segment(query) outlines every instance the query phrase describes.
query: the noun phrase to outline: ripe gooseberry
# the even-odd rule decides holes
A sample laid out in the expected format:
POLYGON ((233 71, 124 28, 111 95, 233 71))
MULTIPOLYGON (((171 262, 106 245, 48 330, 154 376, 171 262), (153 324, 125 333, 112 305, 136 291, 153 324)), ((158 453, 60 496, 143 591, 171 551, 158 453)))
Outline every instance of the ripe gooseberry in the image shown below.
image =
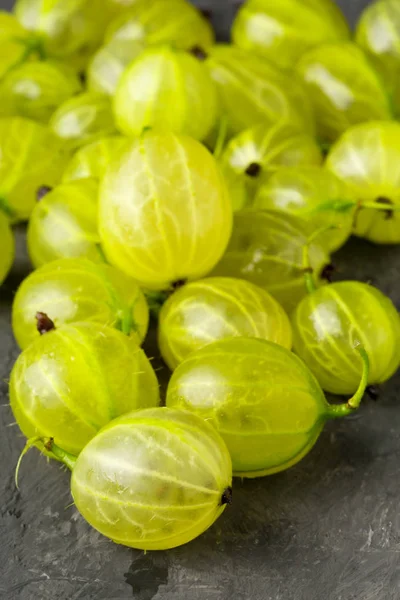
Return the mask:
POLYGON ((61 142, 44 126, 36 122, 18 117, 0 119, 0 208, 14 221, 28 219, 36 202, 36 193, 38 188, 42 186, 52 187, 59 182, 68 156, 63 151, 61 142))
POLYGON ((15 254, 15 242, 13 234, 7 218, 0 210, 0 285, 1 285, 11 269, 15 254))
POLYGON ((96 264, 86 259, 60 259, 45 265, 30 274, 21 284, 14 299, 12 311, 12 322, 14 335, 20 347, 24 349, 39 336, 35 316, 38 311, 44 311, 51 319, 57 328, 62 324, 87 321, 114 327, 133 337, 140 344, 146 335, 149 321, 149 310, 144 296, 136 282, 112 267, 105 264, 96 264))
POLYGON ((163 44, 169 44, 177 49, 188 50, 196 46, 206 50, 215 43, 215 35, 209 22, 196 7, 186 0, 168 0, 168 4, 163 0, 140 0, 130 9, 123 12, 112 21, 107 30, 105 39, 106 43, 118 41, 123 41, 132 45, 139 43, 147 46, 163 44))
POLYGON ((391 119, 393 115, 389 98, 379 77, 360 48, 350 42, 325 44, 312 49, 301 57, 296 69, 303 81, 309 93, 309 97, 312 103, 317 124, 317 133, 322 142, 329 143, 334 141, 351 126, 367 121, 391 119))
POLYGON ((116 129, 112 112, 110 99, 105 95, 86 92, 73 97, 62 104, 55 112, 50 120, 49 124, 52 131, 56 135, 66 143, 71 150, 76 149, 84 145, 95 141, 99 139, 115 133, 116 129))
POLYGON ((109 423, 87 444, 78 457, 69 454, 51 439, 43 440, 48 452, 72 470, 71 490, 75 506, 89 524, 116 543, 143 550, 165 550, 188 543, 210 528, 232 501, 232 465, 228 450, 220 436, 213 427, 189 412, 174 410, 166 408, 156 408, 131 412, 109 423))
MULTIPOLYGON (((308 238, 308 227, 306 222, 299 218, 272 211, 245 209, 235 213, 233 231, 228 247, 223 257, 213 270, 212 275, 245 279, 266 290, 290 313, 306 293, 303 266, 303 250, 308 238)), ((330 262, 329 256, 318 241, 313 241, 310 247, 311 264, 321 284, 324 269, 330 262)))
POLYGON ((118 40, 112 40, 107 44, 101 47, 93 56, 88 66, 87 73, 87 87, 90 92, 105 94, 112 96, 115 94, 118 84, 123 73, 130 63, 143 51, 144 45, 138 42, 134 42, 118 40))
POLYGON ((305 273, 309 294, 299 303, 292 317, 295 352, 301 357, 317 379, 324 390, 336 394, 350 394, 356 391, 363 368, 363 363, 357 349, 362 346, 368 354, 370 365, 368 384, 379 384, 390 378, 400 365, 400 316, 390 299, 377 289, 362 282, 352 281, 336 282, 318 289, 315 286, 313 275, 306 256, 305 273))
POLYGON ((113 104, 115 120, 120 130, 127 135, 140 135, 145 128, 154 128, 159 130, 188 135, 199 140, 205 139, 215 126, 218 116, 218 105, 216 88, 205 66, 188 52, 166 47, 153 47, 142 52, 123 73, 116 90, 113 104))
POLYGON ((227 117, 230 135, 235 135, 246 129, 263 122, 270 125, 280 122, 288 123, 298 130, 315 134, 315 121, 312 111, 311 104, 303 84, 295 74, 283 72, 262 58, 239 48, 225 44, 219 44, 210 49, 206 64, 217 87, 223 112, 227 117))
POLYGON ((18 358, 12 370, 10 382, 10 403, 15 419, 23 434, 28 438, 47 436, 55 436, 64 449, 77 455, 94 436, 100 428, 116 417, 135 409, 153 407, 159 405, 159 387, 153 368, 143 351, 132 338, 115 329, 96 323, 84 322, 64 325, 57 329, 46 314, 37 313, 38 327, 42 335, 30 344, 18 358))
POLYGON ((383 244, 400 243, 400 217, 398 213, 400 202, 400 124, 395 122, 371 122, 361 124, 353 127, 343 134, 333 146, 326 160, 326 167, 346 184, 354 200, 361 205, 355 216, 353 231, 355 235, 365 238, 373 242, 383 244), (365 205, 376 208, 361 208, 365 205))
POLYGON ((53 61, 45 62, 27 62, 12 70, 5 78, 1 85, 0 90, 2 101, 0 109, 1 115, 10 116, 16 115, 47 123, 54 112, 60 105, 81 90, 81 84, 75 72, 64 64, 53 61))
POLYGON ((232 37, 234 44, 244 49, 261 55, 284 68, 293 68, 299 57, 312 47, 317 46, 325 42, 333 42, 339 40, 345 40, 350 38, 350 30, 346 20, 340 10, 332 0, 304 0, 300 3, 296 0, 248 0, 241 6, 233 24, 232 37))
POLYGON ((175 291, 164 304, 159 315, 158 343, 163 358, 172 371, 192 352, 216 340, 234 336, 245 336, 258 337, 272 341, 290 349, 292 344, 290 321, 283 309, 273 297, 264 290, 245 280, 223 277, 214 277, 190 283, 175 291))
POLYGON ((319 165, 322 161, 322 152, 313 137, 306 133, 298 131, 285 122, 279 122, 271 126, 261 124, 244 131, 232 139, 227 145, 221 156, 220 163, 232 199, 234 211, 251 204, 258 189, 280 166, 319 165))
POLYGON ((214 157, 202 144, 188 137, 148 131, 125 146, 123 151, 108 167, 100 188, 99 231, 103 249, 109 262, 151 290, 164 290, 183 280, 200 278, 208 273, 221 257, 228 243, 232 226, 232 211, 230 199, 224 181, 214 157))
POLYGON ((117 155, 122 148, 126 138, 119 136, 112 136, 100 139, 90 144, 84 146, 75 152, 65 169, 62 180, 64 183, 89 178, 96 179, 98 182, 103 176, 107 166, 117 155))
POLYGON ((30 218, 27 235, 28 252, 32 263, 36 268, 54 260, 62 258, 87 258, 95 262, 106 262, 100 244, 100 238, 97 225, 98 201, 98 183, 93 179, 83 179, 58 185, 37 202, 30 218))
POLYGON ((231 455, 234 475, 251 478, 269 475, 289 468, 302 459, 315 444, 327 420, 352 414, 359 405, 365 390, 368 371, 368 357, 364 350, 359 350, 364 362, 364 374, 358 392, 347 402, 340 405, 329 405, 317 381, 301 359, 285 348, 274 343, 255 338, 231 338, 214 342, 188 356, 173 373, 167 391, 167 407, 176 409, 189 410, 213 425, 223 438, 231 455))

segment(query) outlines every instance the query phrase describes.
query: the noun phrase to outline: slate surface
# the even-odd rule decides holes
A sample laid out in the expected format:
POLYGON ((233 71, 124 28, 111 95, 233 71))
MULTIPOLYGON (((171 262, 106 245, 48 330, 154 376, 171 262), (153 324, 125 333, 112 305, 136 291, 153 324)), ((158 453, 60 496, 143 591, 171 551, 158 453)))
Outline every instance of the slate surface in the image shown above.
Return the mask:
MULTIPOLYGON (((366 399, 360 412, 352 418, 328 426, 311 454, 299 465, 285 473, 257 481, 236 481, 233 505, 210 531, 187 546, 165 553, 144 553, 115 546, 89 527, 70 505, 69 475, 33 451, 27 457, 21 470, 21 492, 16 491, 13 478, 15 465, 23 444, 7 404, 7 377, 18 353, 10 327, 10 307, 14 291, 30 268, 24 250, 24 230, 18 229, 18 262, 0 293, 0 600, 275 600, 398 600, 400 596, 400 531, 399 502, 400 416, 399 375, 384 387, 378 403, 366 399)), ((400 247, 377 247, 353 239, 336 258, 342 278, 372 281, 400 307, 400 247)), ((214 1, 214 17, 220 34, 227 31, 234 8, 228 1, 214 1)), ((366 0, 340 0, 341 4, 353 21, 366 0)), ((154 355, 154 340, 148 343, 149 352, 154 355)), ((203 7, 212 5, 211 1, 203 0, 203 7)))

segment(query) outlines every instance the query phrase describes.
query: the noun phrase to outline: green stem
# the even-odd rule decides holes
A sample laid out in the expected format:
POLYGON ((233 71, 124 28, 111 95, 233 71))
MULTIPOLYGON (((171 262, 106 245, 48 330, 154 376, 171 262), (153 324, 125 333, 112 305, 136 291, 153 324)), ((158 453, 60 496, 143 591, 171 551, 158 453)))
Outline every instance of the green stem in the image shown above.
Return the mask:
POLYGON ((400 211, 400 205, 396 205, 386 204, 378 202, 361 202, 359 205, 360 209, 374 209, 378 210, 383 211, 397 212, 400 211))
POLYGON ((96 244, 96 249, 98 252, 102 261, 107 264, 108 264, 108 262, 102 247, 100 243, 96 244))
POLYGON ((360 347, 356 349, 359 353, 363 362, 363 371, 360 383, 356 392, 346 403, 338 405, 329 405, 328 413, 328 417, 333 418, 341 418, 349 415, 359 408, 363 396, 368 385, 369 373, 369 367, 370 367, 368 355, 366 351, 360 347))
POLYGON ((220 121, 219 129, 217 138, 213 153, 215 158, 215 159, 219 159, 221 155, 224 148, 227 136, 228 130, 228 121, 226 117, 227 116, 223 116, 220 121))
POLYGON ((322 234, 333 229, 338 229, 338 226, 329 225, 331 226, 325 226, 314 231, 308 238, 306 242, 303 247, 302 260, 303 270, 306 288, 308 293, 312 293, 316 291, 317 287, 314 276, 313 268, 312 268, 310 260, 310 251, 309 253, 310 246, 314 240, 322 234))
POLYGON ((54 444, 53 438, 47 438, 38 436, 28 439, 21 453, 16 466, 15 475, 15 482, 17 489, 19 489, 18 480, 19 472, 23 458, 32 447, 37 446, 43 447, 48 453, 53 455, 57 459, 65 465, 71 470, 72 470, 75 465, 77 458, 63 450, 54 444))

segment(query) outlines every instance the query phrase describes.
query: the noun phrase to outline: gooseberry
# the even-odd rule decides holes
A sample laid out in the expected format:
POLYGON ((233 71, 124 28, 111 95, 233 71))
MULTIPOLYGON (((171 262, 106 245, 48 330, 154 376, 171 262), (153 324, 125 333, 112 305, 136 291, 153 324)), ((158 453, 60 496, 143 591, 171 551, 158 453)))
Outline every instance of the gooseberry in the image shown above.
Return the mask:
POLYGON ((14 259, 15 251, 15 242, 13 234, 7 218, 0 210, 0 286, 8 274, 11 268, 14 259))
POLYGON ((382 82, 367 59, 363 51, 354 44, 349 42, 326 44, 316 47, 302 56, 297 66, 297 71, 307 87, 316 119, 318 136, 325 143, 333 142, 352 125, 373 120, 383 120, 392 118, 392 111, 389 98, 383 87, 382 82))
POLYGON ((253 207, 258 210, 272 210, 281 212, 285 214, 302 217, 307 223, 310 231, 316 231, 325 225, 336 226, 332 230, 328 230, 319 240, 320 244, 329 252, 333 252, 340 248, 351 235, 356 205, 345 184, 329 171, 318 166, 299 166, 297 167, 283 167, 277 170, 265 184, 261 185, 253 203, 253 207))
POLYGON ((122 148, 126 138, 119 136, 112 136, 100 139, 77 150, 74 154, 64 170, 63 179, 64 183, 82 179, 91 178, 99 181, 103 176, 107 166, 117 155, 122 148))
POLYGON ((114 116, 119 129, 127 135, 140 135, 144 129, 151 128, 189 135, 196 139, 204 140, 216 124, 218 113, 218 105, 216 88, 205 66, 189 53, 165 46, 152 48, 144 51, 124 72, 119 82, 114 99, 114 116))
POLYGON ((36 268, 54 260, 62 258, 87 258, 95 262, 105 262, 104 255, 101 248, 97 224, 98 202, 98 183, 93 179, 84 179, 63 184, 58 186, 44 196, 36 205, 30 218, 27 236, 28 251, 32 262, 36 268))
MULTIPOLYGON (((309 235, 307 223, 299 218, 273 211, 244 209, 235 214, 232 236, 225 254, 213 270, 212 275, 245 279, 266 290, 290 313, 300 300, 307 293, 304 280, 303 251, 309 235)), ((329 255, 315 239, 310 246, 311 264, 321 283, 324 268, 330 263, 329 255)))
POLYGON ((263 122, 270 125, 282 122, 288 123, 299 130, 314 134, 315 130, 315 122, 310 101, 303 84, 294 73, 289 74, 278 69, 264 59, 244 50, 224 44, 219 44, 210 49, 208 58, 206 62, 218 90, 223 111, 227 118, 231 135, 237 134, 246 129, 263 122))
POLYGON ((81 90, 81 85, 77 76, 73 70, 62 64, 54 61, 46 62, 27 62, 12 70, 5 78, 1 85, 0 90, 2 100, 0 111, 2 115, 11 116, 16 115, 47 123, 57 107, 81 90))
POLYGON ((24 349, 39 336, 35 316, 38 311, 44 311, 51 319, 57 328, 64 324, 87 321, 93 322, 114 327, 133 337, 140 344, 146 335, 149 321, 149 312, 146 300, 136 282, 112 267, 105 264, 97 264, 85 259, 60 259, 45 265, 30 274, 22 283, 17 292, 13 302, 12 317, 13 332, 20 347, 24 349))
POLYGON ((214 158, 202 144, 188 137, 148 131, 125 146, 123 151, 108 167, 100 189, 99 214, 99 232, 103 248, 109 262, 137 280, 145 287, 155 290, 164 290, 183 280, 200 278, 208 273, 222 256, 230 236, 232 224, 232 211, 230 199, 222 176, 214 158))
POLYGON ((352 414, 359 404, 365 390, 368 371, 368 357, 364 350, 359 350, 364 362, 364 373, 359 389, 352 399, 341 405, 329 405, 317 381, 301 359, 285 348, 272 342, 255 338, 231 338, 214 342, 190 354, 173 373, 167 392, 167 407, 188 410, 212 424, 223 438, 231 455, 234 475, 252 478, 268 475, 287 469, 302 459, 315 444, 327 420, 352 414))
POLYGON ((173 410, 165 407, 132 412, 116 419, 104 428, 90 441, 77 458, 55 444, 53 439, 44 440, 47 451, 54 457, 60 460, 72 470, 71 490, 75 506, 89 524, 116 543, 143 550, 165 550, 188 543, 208 529, 218 518, 232 501, 232 464, 226 445, 213 427, 189 412, 173 410))
POLYGON ((239 210, 251 204, 260 185, 264 182, 282 165, 292 166, 303 165, 319 165, 322 161, 321 151, 315 140, 306 133, 297 131, 286 122, 278 122, 278 124, 270 126, 262 124, 253 127, 240 133, 229 142, 221 156, 220 163, 232 200, 234 210, 239 210))
POLYGON ((360 203, 361 207, 367 205, 373 208, 361 208, 357 211, 353 231, 356 235, 377 243, 400 243, 400 217, 398 213, 400 202, 400 124, 393 122, 371 122, 358 125, 351 128, 339 138, 332 148, 326 160, 326 167, 346 184, 354 200, 360 203))
POLYGON ((291 328, 287 315, 275 299, 264 290, 245 280, 223 277, 215 277, 187 284, 173 293, 163 306, 159 315, 159 329, 158 333, 159 347, 163 358, 172 371, 192 352, 216 340, 236 336, 245 336, 258 337, 272 341, 290 349, 292 344, 291 328))
POLYGON ((248 0, 241 6, 233 24, 232 35, 233 42, 239 47, 257 53, 284 68, 290 68, 294 67, 299 57, 310 48, 324 43, 350 39, 350 30, 346 20, 340 10, 332 0, 304 0, 300 3, 296 0, 248 0))
POLYGON ((0 208, 14 221, 27 219, 30 215, 35 204, 37 189, 41 186, 55 186, 59 181, 68 157, 63 150, 60 141, 44 126, 36 122, 18 117, 0 119, 0 208))
POLYGON ((110 99, 104 95, 86 92, 73 97, 62 104, 55 112, 50 120, 50 127, 54 134, 67 143, 69 148, 76 149, 84 145, 95 141, 99 139, 115 133, 116 129, 112 112, 110 99))
POLYGON ((38 313, 38 328, 43 335, 30 344, 18 358, 12 370, 10 384, 10 401, 15 420, 26 437, 56 436, 63 448, 69 452, 78 454, 94 436, 100 428, 116 417, 135 409, 158 406, 159 400, 159 391, 157 379, 153 369, 145 354, 132 337, 126 336, 121 332, 98 323, 85 322, 64 325, 57 329, 52 321, 44 313, 38 313))

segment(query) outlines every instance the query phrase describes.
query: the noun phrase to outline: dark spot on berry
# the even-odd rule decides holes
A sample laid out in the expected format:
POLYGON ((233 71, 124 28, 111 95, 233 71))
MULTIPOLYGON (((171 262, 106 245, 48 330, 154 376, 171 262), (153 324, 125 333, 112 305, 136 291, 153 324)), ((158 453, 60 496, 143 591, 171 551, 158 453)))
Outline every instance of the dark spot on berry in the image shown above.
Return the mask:
POLYGON ((197 45, 195 45, 190 49, 190 53, 194 56, 199 60, 201 61, 205 61, 207 59, 208 55, 204 49, 197 45))
POLYGON ((251 177, 256 177, 260 174, 261 170, 261 165, 255 162, 254 162, 249 165, 248 166, 245 171, 246 174, 251 177))
POLYGON ((337 268, 331 263, 324 267, 321 273, 321 278, 329 282, 330 284, 332 281, 332 276, 337 272, 337 268))
POLYGON ((36 315, 37 327, 37 331, 41 334, 39 335, 43 335, 53 330, 55 330, 55 325, 53 321, 47 316, 47 314, 41 312, 37 312, 36 315))
POLYGON ((83 84, 81 85, 85 85, 87 81, 87 77, 85 72, 83 71, 81 71, 78 76, 80 81, 83 84))
POLYGON ((44 185, 40 187, 39 187, 36 193, 36 199, 39 203, 51 190, 52 192, 52 187, 44 185))
MULTIPOLYGON (((381 196, 376 199, 377 203, 390 206, 393 206, 393 203, 389 198, 381 196)), ((393 218, 394 214, 394 211, 389 208, 390 209, 388 209, 384 211, 385 215, 385 220, 389 220, 393 218)))
POLYGON ((231 487, 227 487, 224 491, 221 498, 221 505, 225 505, 227 504, 231 505, 232 503, 232 489, 231 487))

